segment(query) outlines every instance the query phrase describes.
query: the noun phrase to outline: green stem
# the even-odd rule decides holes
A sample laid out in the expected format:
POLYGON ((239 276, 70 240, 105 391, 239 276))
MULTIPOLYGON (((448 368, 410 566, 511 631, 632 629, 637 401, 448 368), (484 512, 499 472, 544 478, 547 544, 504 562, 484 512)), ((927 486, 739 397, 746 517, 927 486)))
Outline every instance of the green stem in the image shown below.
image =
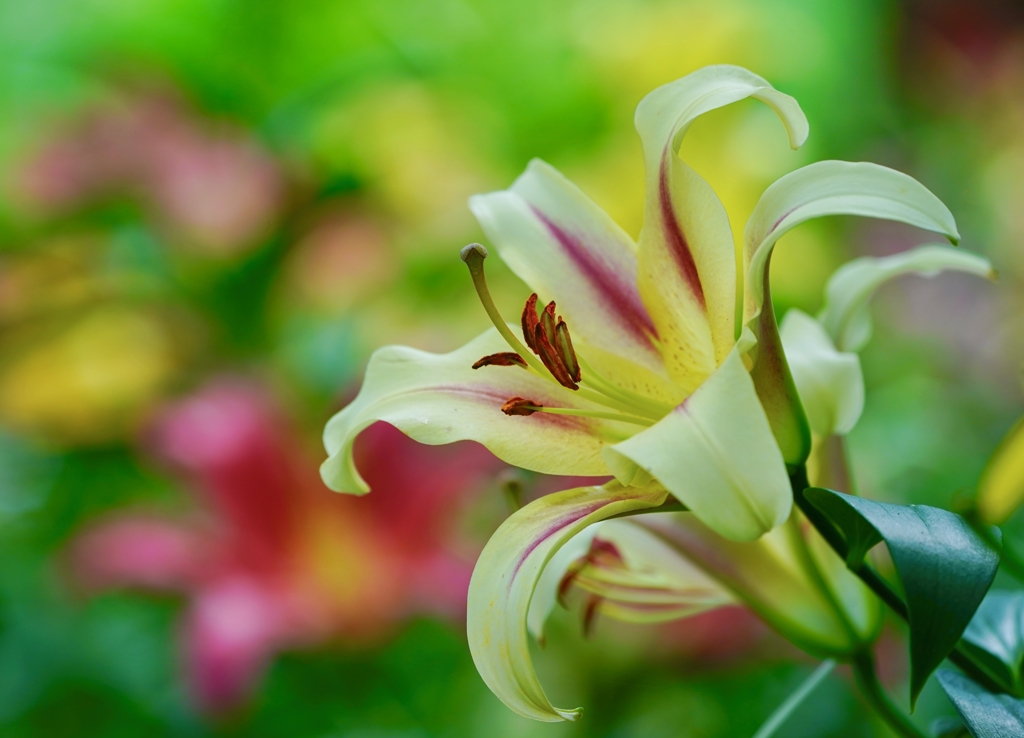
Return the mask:
POLYGON ((851 622, 845 610, 826 581, 803 533, 797 511, 794 510, 787 524, 790 536, 798 552, 805 572, 821 593, 834 613, 849 637, 855 643, 863 641, 851 622))
POLYGON ((889 700, 877 678, 874 665, 874 658, 870 651, 866 649, 855 654, 852 666, 858 686, 870 705, 878 714, 896 733, 904 738, 927 738, 909 719, 906 715, 889 700))
POLYGON ((762 725, 753 738, 770 738, 785 722, 800 705, 832 670, 836 664, 835 660, 830 659, 821 663, 814 671, 772 714, 762 725))

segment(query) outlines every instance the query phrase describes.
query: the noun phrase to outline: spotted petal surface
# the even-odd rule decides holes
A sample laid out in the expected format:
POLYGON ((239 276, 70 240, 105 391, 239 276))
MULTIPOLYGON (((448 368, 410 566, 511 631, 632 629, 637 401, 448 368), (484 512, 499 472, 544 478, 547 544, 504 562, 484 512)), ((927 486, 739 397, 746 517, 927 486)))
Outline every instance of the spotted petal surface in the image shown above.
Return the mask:
POLYGON ((738 346, 715 373, 694 393, 659 422, 625 441, 607 448, 604 454, 609 466, 620 480, 629 479, 637 466, 655 478, 706 525, 729 540, 752 541, 785 521, 792 507, 792 495, 784 461, 749 375, 742 361, 738 346))
POLYGON ((740 67, 723 65, 707 67, 649 93, 637 107, 635 122, 643 144, 646 170, 645 220, 639 247, 639 290, 656 326, 669 373, 686 392, 693 391, 725 358, 734 345, 737 280, 734 242, 725 209, 709 185, 677 156, 680 143, 691 123, 704 113, 749 97, 763 101, 777 112, 788 130, 791 147, 799 147, 807 135, 807 121, 795 100, 775 90, 766 80, 740 67))
POLYGON ((469 206, 504 262, 546 302, 553 300, 572 331, 574 343, 604 375, 633 390, 661 400, 673 394, 657 346, 656 329, 638 293, 636 247, 631 238, 582 191, 551 166, 535 158, 510 189, 472 197, 469 206))

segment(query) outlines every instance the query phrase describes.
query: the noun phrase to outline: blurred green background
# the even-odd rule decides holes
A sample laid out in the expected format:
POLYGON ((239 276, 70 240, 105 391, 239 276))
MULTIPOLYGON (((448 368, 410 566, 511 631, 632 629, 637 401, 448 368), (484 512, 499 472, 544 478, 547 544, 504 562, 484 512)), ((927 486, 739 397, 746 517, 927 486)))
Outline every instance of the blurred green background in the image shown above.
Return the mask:
MULTIPOLYGON (((499 466, 474 447, 424 451, 379 428, 359 451, 384 491, 359 500, 339 499, 317 481, 322 424, 356 391, 369 352, 389 341, 448 351, 487 326, 456 252, 481 235, 465 204, 469 194, 506 187, 534 156, 564 171, 635 236, 643 213, 642 160, 631 114, 644 93, 708 63, 744 64, 799 100, 812 123, 808 145, 792 153, 772 112, 749 101, 701 118, 686 140, 682 154, 718 190, 738 234, 764 186, 797 166, 824 158, 877 161, 917 176, 952 208, 968 248, 991 257, 1001 277, 995 285, 960 276, 906 280, 885 289, 875 304, 877 333, 863 356, 868 388, 867 412, 849 440, 860 492, 879 499, 949 505, 971 490, 990 451, 1024 408, 1024 13, 1016 2, 836 0, 549 1, 447 0, 246 0, 2 0, 0 17, 0 734, 6 736, 274 736, 352 738, 443 736, 749 736, 812 667, 743 612, 716 613, 667 628, 637 629, 602 622, 584 639, 576 611, 560 611, 538 667, 555 700, 586 707, 578 725, 542 725, 514 716, 489 693, 472 668, 463 632, 464 587, 474 555, 505 514, 499 466)), ((783 241, 772 271, 777 309, 817 310, 830 271, 852 256, 891 253, 928 240, 927 234, 889 224, 832 218, 804 226, 783 241)), ((881 736, 840 669, 783 730, 786 736, 881 736)), ((500 308, 515 315, 526 289, 496 262, 489 273, 500 308)), ((906 671, 896 629, 887 637, 885 679, 898 688, 906 671)), ((931 688, 917 710, 922 723, 952 711, 931 688)))

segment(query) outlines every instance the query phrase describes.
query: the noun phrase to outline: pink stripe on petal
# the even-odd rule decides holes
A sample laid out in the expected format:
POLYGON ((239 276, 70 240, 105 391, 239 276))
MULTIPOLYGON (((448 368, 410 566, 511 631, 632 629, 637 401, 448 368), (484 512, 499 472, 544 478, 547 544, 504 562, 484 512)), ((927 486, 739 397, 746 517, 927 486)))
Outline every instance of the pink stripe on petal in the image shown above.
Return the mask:
POLYGON ((659 201, 664 237, 675 260, 682 278, 689 287, 702 308, 706 310, 706 302, 703 288, 693 255, 674 211, 668 180, 668 167, 670 150, 666 148, 666 152, 662 159, 659 178, 659 201))
POLYGON ((534 206, 530 205, 532 211, 548 230, 568 256, 590 283, 621 323, 647 344, 657 333, 655 327, 644 307, 633 280, 625 281, 615 267, 602 260, 598 254, 588 248, 579 238, 560 227, 534 206))
MULTIPOLYGON (((487 405, 498 409, 520 390, 509 389, 473 388, 446 385, 442 386, 419 388, 408 392, 443 393, 480 400, 487 405)), ((580 432, 592 433, 597 423, 594 419, 586 417, 539 412, 535 412, 522 422, 533 422, 580 432)), ((550 398, 542 393, 528 393, 533 395, 527 398, 544 406, 561 407, 559 400, 550 398)), ((512 367, 509 371, 520 371, 512 367)), ((515 417, 508 418, 514 421, 515 417)))
POLYGON ((617 500, 611 499, 602 499, 602 500, 587 504, 580 508, 572 510, 554 521, 545 529, 541 535, 535 538, 520 556, 513 570, 513 574, 509 581, 510 587, 523 564, 532 552, 545 541, 565 528, 595 512, 610 503, 617 500))

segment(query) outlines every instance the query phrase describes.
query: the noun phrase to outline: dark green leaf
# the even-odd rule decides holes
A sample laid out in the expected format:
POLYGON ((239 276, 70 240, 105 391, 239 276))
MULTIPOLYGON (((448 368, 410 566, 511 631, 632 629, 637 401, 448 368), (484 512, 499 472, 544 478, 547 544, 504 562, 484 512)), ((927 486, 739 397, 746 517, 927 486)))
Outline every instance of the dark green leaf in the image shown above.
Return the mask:
POLYGON ((820 488, 811 488, 804 492, 806 499, 838 528, 845 540, 848 566, 855 569, 860 566, 867 551, 882 539, 887 545, 905 594, 910 628, 911 704, 915 702, 928 677, 953 648, 967 626, 992 582, 999 564, 999 557, 963 518, 945 510, 921 505, 905 506, 872 501, 820 488))
POLYGON ((936 677, 954 705, 971 734, 975 738, 1024 738, 1024 701, 1005 695, 996 695, 987 691, 968 678, 954 671, 942 670, 936 677))
POLYGON ((987 595, 965 631, 963 638, 965 647, 980 662, 1010 691, 1018 696, 1024 696, 1024 685, 1021 678, 1021 668, 1024 663, 1024 592, 998 591, 987 595))

